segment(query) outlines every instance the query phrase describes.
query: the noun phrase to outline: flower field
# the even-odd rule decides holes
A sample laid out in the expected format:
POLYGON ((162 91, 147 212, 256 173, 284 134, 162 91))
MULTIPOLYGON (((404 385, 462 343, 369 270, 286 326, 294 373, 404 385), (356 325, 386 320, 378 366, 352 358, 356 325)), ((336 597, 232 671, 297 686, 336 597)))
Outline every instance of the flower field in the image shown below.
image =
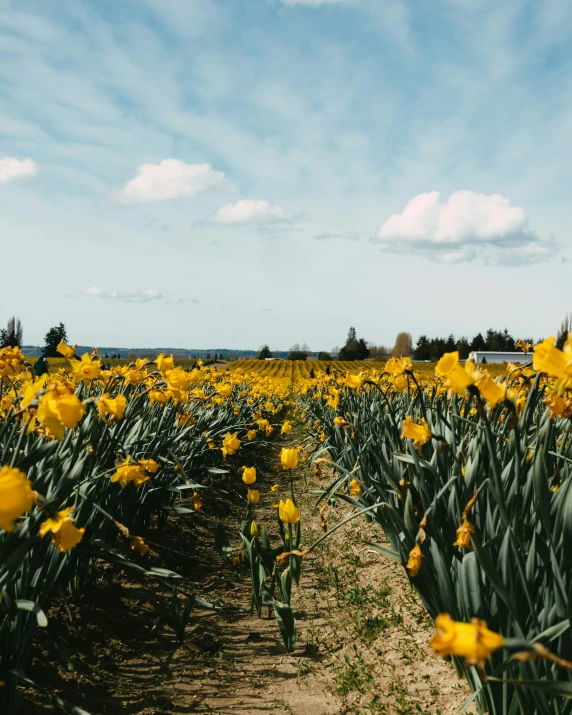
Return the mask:
MULTIPOLYGON (((570 418, 572 414, 572 335, 562 351, 550 339, 536 345, 529 366, 476 366, 451 352, 434 365, 393 358, 386 363, 236 361, 220 372, 199 364, 188 371, 166 356, 103 369, 96 353, 78 358, 71 347, 59 346, 67 363, 36 380, 17 348, 0 351, 0 712, 9 712, 16 690, 23 685, 35 686, 26 673, 36 631, 48 625, 50 603, 63 593, 80 594, 94 590, 106 565, 161 582, 173 591, 173 605, 182 633, 194 608, 217 609, 190 589, 178 573, 148 559, 147 532, 200 510, 206 495, 224 498, 218 475, 228 476, 245 487, 239 540, 218 524, 213 539, 225 569, 248 571, 251 584, 250 615, 272 614, 286 651, 297 651, 296 587, 308 561, 324 541, 335 544, 338 529, 365 521, 376 524, 388 541, 363 545, 380 559, 400 564, 435 626, 430 645, 436 654, 450 658, 473 692, 465 707, 498 714, 572 712, 572 638, 570 622, 572 507, 570 418), (255 466, 259 453, 273 449, 287 484, 286 494, 261 480, 255 466), (313 490, 324 534, 307 542, 309 515, 300 498, 303 479, 313 490), (259 517, 262 490, 271 492, 273 525, 259 517), (336 504, 345 504, 346 517, 328 530, 326 510, 336 504)), ((70 712, 86 712, 52 693, 47 696, 70 712)))

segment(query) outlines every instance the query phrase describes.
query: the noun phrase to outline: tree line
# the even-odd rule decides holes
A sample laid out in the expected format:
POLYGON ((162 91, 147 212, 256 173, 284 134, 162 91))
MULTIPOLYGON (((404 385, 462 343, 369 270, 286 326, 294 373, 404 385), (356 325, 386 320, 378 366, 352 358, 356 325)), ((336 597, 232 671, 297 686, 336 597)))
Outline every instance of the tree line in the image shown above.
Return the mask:
MULTIPOLYGON (((414 345, 411 333, 403 331, 397 335, 393 348, 368 342, 363 338, 358 338, 356 330, 352 325, 349 330, 344 346, 340 349, 336 347, 330 352, 318 352, 317 360, 327 360, 338 359, 342 361, 367 360, 385 360, 390 357, 410 357, 417 360, 438 361, 445 353, 458 351, 460 359, 466 359, 474 351, 514 352, 518 338, 534 345, 536 341, 532 338, 513 337, 506 327, 502 330, 489 328, 484 334, 480 332, 470 339, 464 336, 458 338, 452 334, 446 337, 429 337, 425 334, 420 336, 414 345)), ((569 333, 572 332, 572 313, 566 315, 559 328, 556 339, 556 347, 562 349, 569 333)), ((295 344, 288 353, 288 360, 305 360, 313 354, 305 342, 302 346, 295 344)), ((267 344, 260 348, 258 359, 266 359, 280 357, 281 353, 272 353, 267 344)))

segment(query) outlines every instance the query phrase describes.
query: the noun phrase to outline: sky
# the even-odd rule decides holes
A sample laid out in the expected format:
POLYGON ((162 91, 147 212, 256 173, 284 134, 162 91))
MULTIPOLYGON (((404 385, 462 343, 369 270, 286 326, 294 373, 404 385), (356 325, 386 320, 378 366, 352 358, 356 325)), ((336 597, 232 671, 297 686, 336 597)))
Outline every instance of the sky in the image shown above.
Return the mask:
POLYGON ((392 346, 397 333, 471 336, 490 327, 507 328, 517 337, 552 336, 571 307, 570 274, 572 263, 572 2, 563 0, 290 0, 0 0, 0 252, 2 268, 0 324, 14 314, 22 319, 25 344, 40 344, 49 328, 63 321, 72 343, 107 346, 256 349, 266 342, 274 351, 305 342, 315 351, 343 344, 349 327, 372 343, 392 346))

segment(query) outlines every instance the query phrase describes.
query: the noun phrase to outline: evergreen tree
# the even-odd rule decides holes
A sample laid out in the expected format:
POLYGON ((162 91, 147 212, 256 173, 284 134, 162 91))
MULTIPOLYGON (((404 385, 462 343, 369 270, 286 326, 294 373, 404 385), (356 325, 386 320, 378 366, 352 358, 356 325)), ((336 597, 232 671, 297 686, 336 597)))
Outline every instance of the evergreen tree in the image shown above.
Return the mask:
POLYGON ((263 360, 267 358, 271 358, 272 356, 269 346, 265 344, 260 348, 259 353, 257 357, 257 359, 263 360))
POLYGON ((470 350, 470 346, 468 341, 465 337, 461 337, 456 343, 455 349, 459 352, 459 358, 463 360, 468 358, 470 350))
POLYGON ((473 339, 470 344, 470 351, 480 351, 487 350, 487 344, 481 333, 478 333, 473 339))
POLYGON ((414 358, 417 360, 429 360, 431 355, 431 347, 429 339, 425 335, 421 335, 417 341, 416 347, 414 351, 414 358))
POLYGON ((58 353, 57 348, 60 342, 67 343, 67 332, 64 324, 61 323, 57 326, 52 328, 46 333, 45 340, 45 349, 44 349, 46 357, 61 357, 60 353, 58 353))
POLYGON ((0 330, 0 347, 22 347, 23 331, 21 322, 19 318, 13 316, 8 321, 6 329, 0 330))

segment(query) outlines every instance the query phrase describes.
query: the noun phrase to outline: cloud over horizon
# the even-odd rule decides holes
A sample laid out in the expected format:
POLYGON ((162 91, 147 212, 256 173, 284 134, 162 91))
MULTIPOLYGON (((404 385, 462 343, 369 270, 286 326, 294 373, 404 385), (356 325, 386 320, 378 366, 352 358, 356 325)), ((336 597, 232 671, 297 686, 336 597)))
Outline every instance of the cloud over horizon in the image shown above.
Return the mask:
POLYGON ((551 234, 532 230, 525 212, 522 208, 510 205, 510 200, 498 194, 486 195, 465 190, 453 192, 447 200, 441 200, 439 191, 435 191, 419 194, 410 200, 401 213, 391 215, 382 225, 373 241, 383 247, 385 251, 399 253, 414 252, 442 263, 454 263, 469 262, 479 259, 486 263, 501 265, 529 265, 545 261, 553 257, 559 250, 559 244, 551 234))
POLYGON ((28 158, 22 160, 12 157, 0 158, 0 184, 36 175, 37 173, 37 166, 33 160, 28 158))
POLYGON ((127 303, 140 303, 153 301, 163 299, 163 294, 156 289, 145 289, 133 292, 113 290, 106 290, 96 286, 80 290, 82 296, 116 300, 127 303))
POLYGON ((230 203, 220 208, 215 215, 208 219, 209 223, 214 223, 228 225, 251 224, 267 224, 293 221, 294 217, 286 212, 283 208, 277 205, 272 205, 267 201, 260 201, 245 199, 237 201, 235 204, 230 203))
POLYGON ((347 5, 356 4, 356 0, 279 0, 284 5, 292 7, 294 6, 317 7, 328 5, 347 5))
POLYGON ((190 199, 200 193, 216 190, 229 191, 235 190, 228 180, 224 172, 214 170, 210 164, 190 164, 171 158, 162 160, 159 164, 144 164, 138 167, 137 176, 126 184, 120 191, 115 193, 114 199, 120 203, 128 204, 153 202, 185 197, 190 199))

